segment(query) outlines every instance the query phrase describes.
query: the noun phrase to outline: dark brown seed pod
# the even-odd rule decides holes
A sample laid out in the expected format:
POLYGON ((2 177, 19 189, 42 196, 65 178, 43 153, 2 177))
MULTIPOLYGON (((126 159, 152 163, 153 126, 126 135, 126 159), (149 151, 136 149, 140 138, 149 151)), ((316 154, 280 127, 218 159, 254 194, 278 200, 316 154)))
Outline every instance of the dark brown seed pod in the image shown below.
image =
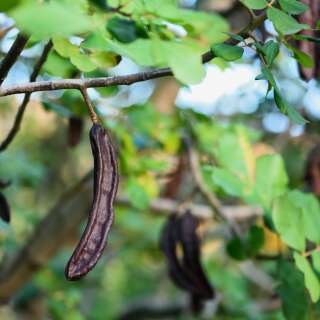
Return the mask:
POLYGON ((182 266, 185 271, 190 274, 195 284, 199 291, 200 296, 205 299, 212 299, 214 296, 214 290, 209 281, 207 277, 201 264, 200 240, 196 232, 199 223, 198 219, 193 216, 189 210, 179 218, 179 237, 182 245, 183 251, 183 259, 182 266))
POLYGON ((0 192, 0 216, 2 220, 8 223, 10 222, 10 216, 11 218, 10 212, 10 208, 5 196, 0 192))
MULTIPOLYGON (((185 248, 190 245, 188 235, 182 235, 182 232, 188 231, 184 224, 182 229, 181 226, 181 219, 185 220, 184 216, 180 217, 173 213, 168 219, 162 231, 160 241, 160 247, 166 258, 167 262, 169 275, 174 284, 181 289, 188 292, 199 300, 209 299, 213 297, 213 290, 211 286, 200 277, 204 274, 200 262, 200 253, 194 253, 195 248, 185 248), (187 264, 185 262, 186 257, 192 259, 194 258, 198 260, 195 264, 200 264, 200 268, 192 268, 187 264), (183 259, 179 259, 177 252, 177 245, 182 245, 183 253, 183 259)), ((196 245, 200 245, 199 240, 196 245)), ((199 248, 195 249, 200 252, 199 248)))
POLYGON ((174 213, 173 215, 169 217, 162 230, 160 241, 160 249, 164 254, 166 258, 168 267, 168 272, 170 277, 175 285, 181 289, 190 292, 196 291, 194 287, 193 282, 189 275, 185 273, 181 266, 180 262, 177 256, 176 247, 178 243, 177 221, 177 217, 174 213))
POLYGON ((193 314, 195 315, 199 314, 202 310, 204 306, 204 304, 203 297, 200 296, 196 294, 191 294, 190 297, 190 308, 193 314))
POLYGON ((94 157, 94 196, 93 203, 88 222, 84 232, 66 267, 65 274, 68 280, 75 280, 81 278, 91 270, 95 266, 102 254, 107 240, 108 235, 114 219, 113 203, 117 192, 118 184, 118 173, 116 156, 107 132, 100 124, 94 123, 90 131, 90 139, 93 157, 94 157))
POLYGON ((83 119, 79 117, 75 116, 73 116, 69 118, 68 129, 68 145, 71 147, 75 147, 80 142, 83 129, 83 119))

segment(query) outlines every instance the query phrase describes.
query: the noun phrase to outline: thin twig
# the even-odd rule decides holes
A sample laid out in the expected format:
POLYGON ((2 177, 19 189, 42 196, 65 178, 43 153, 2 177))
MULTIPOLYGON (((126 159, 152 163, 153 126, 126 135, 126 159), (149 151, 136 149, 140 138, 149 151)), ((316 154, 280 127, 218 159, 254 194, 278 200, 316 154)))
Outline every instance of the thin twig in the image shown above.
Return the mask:
MULTIPOLYGON (((48 91, 66 89, 81 89, 81 87, 90 88, 104 87, 120 85, 130 85, 134 83, 158 78, 168 76, 172 76, 174 72, 169 68, 161 68, 148 71, 129 75, 109 77, 76 79, 69 79, 50 81, 43 81, 11 86, 0 90, 0 97, 17 94, 40 91, 48 91)), ((266 18, 265 13, 252 20, 248 26, 237 34, 243 37, 247 37, 249 31, 254 29, 260 26, 266 18)), ((209 51, 202 55, 202 62, 206 63, 213 59, 216 56, 210 51, 209 51)), ((237 44, 239 41, 232 39, 227 43, 237 44)))
MULTIPOLYGON (((14 123, 12 127, 7 136, 0 145, 0 152, 4 151, 9 145, 11 143, 18 132, 20 128, 20 127, 23 117, 25 111, 31 95, 31 92, 25 94, 24 98, 19 108, 15 118, 14 123)), ((32 73, 30 76, 30 81, 31 83, 35 81, 42 67, 45 62, 52 47, 52 44, 51 39, 46 45, 39 59, 35 65, 32 73)))
POLYGON ((276 1, 277 0, 271 0, 267 5, 270 9, 274 4, 276 1))
POLYGON ((80 89, 79 89, 84 99, 86 105, 89 111, 90 115, 90 117, 93 123, 97 123, 98 122, 98 118, 93 106, 91 102, 87 92, 87 88, 83 86, 81 86, 80 89))
POLYGON ((213 191, 210 190, 203 179, 201 172, 199 157, 197 151, 193 147, 190 142, 191 141, 186 141, 188 152, 191 171, 195 181, 199 189, 203 196, 207 199, 208 203, 213 209, 220 218, 228 223, 233 233, 238 236, 241 236, 241 231, 239 227, 235 222, 230 216, 226 215, 220 202, 213 191))
POLYGON ((0 67, 0 86, 1 86, 11 68, 17 60, 19 57, 25 46, 26 45, 29 38, 23 34, 19 33, 7 54, 1 62, 0 67))
POLYGON ((251 261, 246 261, 241 263, 240 262, 239 266, 241 273, 249 280, 254 283, 260 288, 264 290, 266 292, 272 295, 274 294, 274 290, 276 286, 276 284, 272 277, 267 274, 264 270, 259 268, 251 261))

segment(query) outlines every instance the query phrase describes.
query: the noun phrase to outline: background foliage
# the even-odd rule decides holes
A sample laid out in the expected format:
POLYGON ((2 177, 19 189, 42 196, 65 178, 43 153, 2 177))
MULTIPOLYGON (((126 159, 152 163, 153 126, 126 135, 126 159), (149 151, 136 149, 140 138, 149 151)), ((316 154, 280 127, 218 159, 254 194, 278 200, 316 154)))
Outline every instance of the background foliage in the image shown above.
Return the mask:
MULTIPOLYGON (((0 4, 2 26, 1 53, 4 57, 19 31, 30 36, 26 48, 4 83, 3 88, 19 83, 25 83, 45 44, 51 38, 53 46, 37 80, 94 78, 127 74, 132 70, 148 72, 154 68, 171 67, 176 82, 167 78, 129 87, 115 86, 89 89, 89 95, 103 124, 110 130, 118 153, 121 178, 119 193, 128 199, 128 204, 116 205, 116 220, 103 258, 89 275, 79 282, 67 282, 63 274, 64 266, 84 226, 74 226, 75 230, 64 241, 65 245, 48 261, 41 261, 42 269, 36 273, 13 294, 12 303, 1 307, 0 314, 4 319, 154 319, 146 314, 130 318, 130 312, 137 306, 149 306, 164 310, 177 307, 178 315, 168 315, 165 319, 318 319, 320 311, 320 237, 318 121, 299 101, 292 101, 293 90, 284 83, 289 80, 306 89, 319 75, 318 21, 320 12, 318 1, 270 0, 225 1, 222 10, 220 1, 185 1, 121 0, 117 1, 83 0, 52 0, 48 1, 10 0, 0 4), (201 224, 203 266, 218 294, 214 301, 209 301, 201 315, 193 316, 188 310, 188 298, 170 282, 158 242, 166 214, 155 214, 152 204, 165 198, 180 204, 192 203, 205 205, 213 214, 201 224), (239 65, 259 66, 255 82, 263 82, 264 96, 257 99, 257 108, 250 113, 213 111, 204 114, 196 104, 189 108, 176 107, 176 96, 205 79, 207 70, 213 66, 225 72, 239 65), (271 113, 284 118, 288 125, 282 133, 273 134, 262 123, 271 113), (294 60, 302 78, 293 79, 280 68, 287 57, 294 60), (214 212, 221 211, 224 216, 230 207, 240 233, 232 234, 233 225, 230 221, 215 219, 214 212), (190 148, 199 156, 199 173, 190 164, 190 148), (219 208, 209 201, 204 188, 219 201, 219 208), (211 57, 208 67, 203 63, 201 55, 207 52, 211 57), (238 209, 246 216, 241 218, 234 209, 238 209), (198 173, 205 187, 199 184, 198 173)), ((85 102, 77 89, 34 93, 18 135, 6 151, 0 153, 0 178, 13 183, 3 191, 11 206, 12 220, 10 225, 0 222, 0 251, 4 267, 36 231, 36 227, 60 198, 92 168, 92 161, 88 133, 91 124, 85 102), (82 135, 81 142, 72 148, 68 143, 74 135, 82 135), (73 129, 70 124, 72 119, 78 119, 84 128, 73 129)), ((7 96, 0 99, 0 134, 4 138, 12 125, 13 116, 20 102, 20 96, 7 96)), ((231 102, 237 104, 242 92, 231 102)), ((55 234, 47 234, 54 243, 55 234)), ((314 106, 320 108, 318 97, 314 106)))

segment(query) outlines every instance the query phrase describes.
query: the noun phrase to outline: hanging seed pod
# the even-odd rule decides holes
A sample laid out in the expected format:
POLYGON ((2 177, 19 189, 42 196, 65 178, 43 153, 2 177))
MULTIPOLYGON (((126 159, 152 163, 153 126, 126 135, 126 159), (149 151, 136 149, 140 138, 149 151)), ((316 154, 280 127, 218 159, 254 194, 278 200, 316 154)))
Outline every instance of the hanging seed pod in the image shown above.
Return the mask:
POLYGON ((83 119, 79 117, 75 116, 73 116, 69 118, 68 129, 68 144, 70 147, 74 147, 80 143, 78 142, 80 142, 83 130, 83 119))
POLYGON ((205 273, 201 264, 200 244, 200 240, 196 232, 199 223, 198 219, 193 216, 189 210, 180 217, 179 222, 179 237, 182 245, 183 251, 183 260, 182 264, 185 271, 192 275, 192 278, 200 292, 199 295, 205 299, 212 299, 214 296, 214 290, 209 281, 205 273))
POLYGON ((200 241, 196 233, 198 221, 188 210, 184 215, 180 216, 174 214, 169 217, 162 231, 160 241, 160 247, 166 258, 168 268, 168 272, 171 279, 176 286, 190 294, 190 308, 193 313, 196 314, 202 310, 205 300, 214 298, 214 290, 207 278, 201 265, 200 256, 200 241), (178 245, 180 245, 182 249, 182 257, 179 257, 176 250, 178 245))
POLYGON ((0 218, 4 221, 8 223, 10 222, 10 216, 11 218, 10 212, 10 208, 6 198, 3 194, 3 193, 0 192, 0 218))
POLYGON ((200 296, 195 294, 191 294, 190 297, 190 307, 191 311, 194 315, 198 315, 202 310, 204 306, 204 304, 203 297, 200 296))
POLYGON ((191 278, 182 268, 179 260, 177 254, 176 248, 178 244, 177 215, 173 214, 168 219, 162 231, 160 241, 160 249, 165 255, 168 267, 168 272, 170 277, 175 285, 181 289, 190 292, 198 291, 194 286, 191 278))
POLYGON ((94 123, 90 131, 90 139, 94 163, 94 192, 93 203, 87 225, 79 243, 72 255, 66 267, 65 274, 68 280, 75 280, 81 278, 91 270, 95 266, 102 254, 107 240, 108 235, 114 219, 113 203, 117 192, 118 184, 118 173, 116 156, 109 136, 106 130, 100 124, 94 123))

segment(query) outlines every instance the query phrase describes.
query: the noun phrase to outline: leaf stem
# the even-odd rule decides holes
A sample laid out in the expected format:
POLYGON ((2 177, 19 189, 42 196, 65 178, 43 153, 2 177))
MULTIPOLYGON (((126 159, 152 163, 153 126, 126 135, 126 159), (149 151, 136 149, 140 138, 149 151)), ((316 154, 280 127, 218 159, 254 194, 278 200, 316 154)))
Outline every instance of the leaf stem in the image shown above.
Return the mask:
POLYGON ((84 99, 86 105, 90 114, 90 117, 93 123, 98 123, 98 118, 96 112, 94 111, 94 107, 91 102, 87 92, 87 88, 84 86, 80 86, 79 89, 84 99))

